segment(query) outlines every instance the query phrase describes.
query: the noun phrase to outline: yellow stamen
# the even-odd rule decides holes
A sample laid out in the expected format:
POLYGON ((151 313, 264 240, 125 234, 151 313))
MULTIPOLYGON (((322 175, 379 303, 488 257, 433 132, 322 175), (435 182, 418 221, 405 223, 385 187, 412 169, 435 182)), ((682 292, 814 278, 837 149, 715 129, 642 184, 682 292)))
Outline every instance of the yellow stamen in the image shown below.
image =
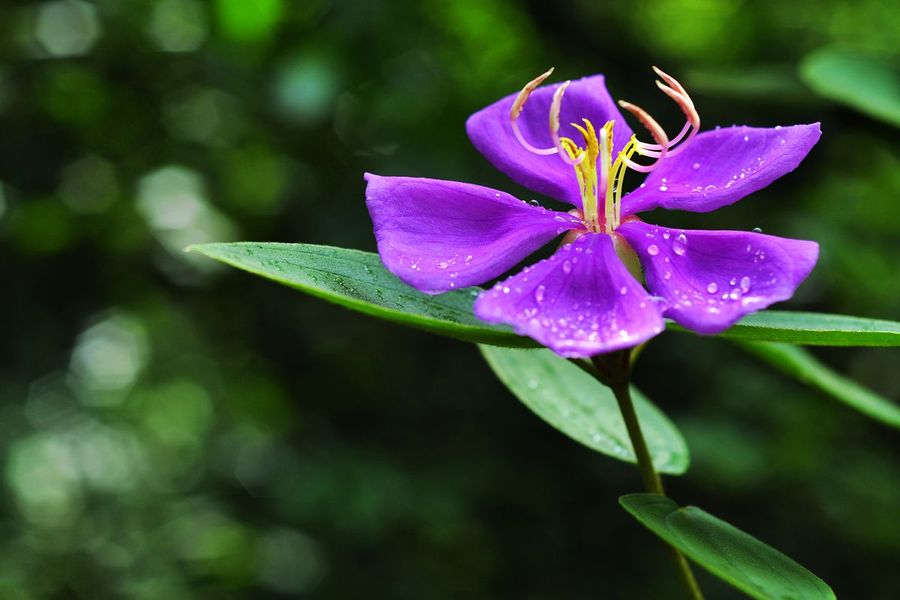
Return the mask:
POLYGON ((578 181, 582 199, 584 218, 589 228, 593 231, 600 231, 600 224, 598 208, 598 198, 599 184, 597 170, 597 159, 601 152, 601 143, 591 122, 587 119, 583 119, 584 127, 575 123, 571 123, 572 127, 579 131, 584 139, 585 147, 581 148, 572 139, 563 137, 559 138, 561 146, 571 160, 571 163, 575 170, 578 181))
POLYGON ((643 109, 629 102, 619 101, 621 107, 635 116, 649 132, 654 143, 640 142, 634 134, 612 160, 614 120, 607 121, 598 133, 589 119, 582 119, 583 125, 571 123, 572 127, 580 133, 584 141, 583 149, 572 139, 559 136, 561 110, 564 95, 571 82, 565 81, 554 90, 549 111, 549 131, 554 146, 549 148, 535 148, 526 141, 516 123, 531 93, 552 73, 553 68, 526 84, 512 104, 509 116, 512 129, 519 143, 528 151, 540 155, 558 154, 560 159, 574 168, 582 200, 584 222, 590 231, 612 234, 621 222, 621 204, 624 176, 628 169, 644 173, 652 172, 661 161, 682 151, 699 130, 700 119, 692 100, 682 85, 672 77, 654 66, 654 71, 663 81, 656 81, 658 88, 677 104, 686 118, 686 124, 675 138, 669 138, 664 129, 643 109), (657 159, 650 164, 642 165, 630 160, 635 153, 644 157, 657 159), (599 207, 599 192, 602 185, 604 206, 602 216, 599 207))

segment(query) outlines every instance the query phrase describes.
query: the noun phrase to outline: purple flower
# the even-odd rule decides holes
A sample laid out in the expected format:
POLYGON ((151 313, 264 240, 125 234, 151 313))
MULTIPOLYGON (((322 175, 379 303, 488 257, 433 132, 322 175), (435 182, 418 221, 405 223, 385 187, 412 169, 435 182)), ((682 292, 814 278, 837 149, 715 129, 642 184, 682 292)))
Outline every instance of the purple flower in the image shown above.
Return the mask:
POLYGON ((678 104, 687 119, 683 130, 671 140, 647 112, 627 102, 618 103, 648 128, 654 143, 637 141, 598 75, 563 84, 538 87, 553 69, 526 85, 522 92, 502 99, 469 117, 466 130, 473 144, 495 167, 531 190, 574 205, 569 214, 548 210, 492 189, 460 182, 366 174, 366 198, 381 258, 388 269, 405 282, 430 295, 494 280, 560 234, 566 234, 555 254, 496 284, 477 298, 473 311, 482 320, 506 324, 566 357, 583 357, 640 344, 663 330, 665 316, 701 334, 719 333, 749 313, 790 298, 819 258, 817 243, 738 231, 695 231, 645 224, 635 213, 661 208, 705 212, 729 205, 796 168, 820 137, 819 123, 771 128, 731 127, 698 134, 699 118, 689 95, 677 81, 659 70, 659 88, 678 104), (640 186, 622 197, 623 179, 628 169, 650 174, 640 186), (642 164, 632 159, 638 155, 651 162, 642 164))

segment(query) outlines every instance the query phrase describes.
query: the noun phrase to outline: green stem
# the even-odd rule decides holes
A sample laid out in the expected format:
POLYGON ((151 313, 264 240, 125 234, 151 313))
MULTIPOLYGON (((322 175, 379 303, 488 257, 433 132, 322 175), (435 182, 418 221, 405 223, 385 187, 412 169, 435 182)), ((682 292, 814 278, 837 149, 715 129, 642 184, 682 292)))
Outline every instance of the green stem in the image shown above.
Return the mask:
MULTIPOLYGON (((628 349, 609 354, 597 356, 592 359, 595 369, 595 377, 612 390, 616 398, 632 444, 646 491, 664 496, 664 490, 662 481, 653 464, 630 393, 630 369, 631 357, 628 349)), ((703 600, 703 595, 686 558, 674 547, 667 544, 681 579, 691 600, 703 600)))
POLYGON ((618 402, 619 408, 626 426, 637 460, 637 465, 642 477, 646 491, 661 495, 665 494, 661 478, 655 468, 647 445, 631 398, 628 380, 616 383, 610 386, 618 402))

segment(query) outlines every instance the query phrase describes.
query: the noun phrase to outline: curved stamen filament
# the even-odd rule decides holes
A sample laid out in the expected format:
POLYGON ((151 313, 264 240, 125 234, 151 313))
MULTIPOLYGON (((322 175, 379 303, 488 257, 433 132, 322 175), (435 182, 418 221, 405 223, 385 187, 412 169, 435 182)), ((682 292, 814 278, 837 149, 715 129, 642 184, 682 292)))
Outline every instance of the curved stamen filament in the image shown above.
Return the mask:
MULTIPOLYGON (((676 102, 686 118, 686 122, 679 134, 669 142, 668 155, 673 156, 677 155, 697 133, 700 127, 700 120, 699 115, 689 95, 682 85, 673 77, 654 66, 654 71, 664 80, 665 84, 657 80, 656 84, 660 90, 676 102), (684 140, 685 141, 677 148, 672 148, 684 140)), ((644 156, 653 157, 661 157, 661 153, 664 149, 658 144, 650 144, 638 142, 644 156)))
POLYGON ((686 122, 676 137, 670 141, 664 130, 646 111, 629 102, 619 101, 619 105, 636 117, 650 133, 655 143, 641 142, 633 135, 624 148, 620 150, 610 172, 606 196, 607 231, 613 230, 619 226, 621 219, 621 202, 624 175, 629 168, 639 172, 647 173, 653 171, 664 158, 673 156, 683 150, 697 133, 700 126, 699 115, 688 93, 678 81, 657 67, 652 68, 663 81, 656 81, 657 87, 677 104, 686 118, 686 122), (641 165, 630 159, 636 153, 642 156, 657 159, 649 165, 641 165))
POLYGON ((538 148, 533 146, 526 140, 521 132, 517 122, 531 93, 546 79, 553 73, 554 67, 527 83, 519 93, 512 105, 510 112, 510 124, 517 141, 527 150, 532 153, 540 155, 552 155, 560 152, 559 145, 557 144, 550 148, 538 148))
MULTIPOLYGON (((619 105, 632 114, 641 122, 650 133, 657 145, 663 149, 658 153, 654 153, 658 159, 649 165, 641 165, 634 162, 627 157, 623 157, 623 162, 629 167, 636 171, 646 173, 651 172, 659 162, 666 156, 670 144, 667 135, 660 125, 645 111, 639 107, 631 103, 619 100, 619 105)), ((641 142, 635 140, 635 150, 640 154, 644 156, 652 156, 649 151, 644 151, 641 142)))
POLYGON ((560 119, 563 98, 571 82, 567 80, 554 90, 549 110, 549 128, 553 146, 549 148, 536 148, 525 140, 517 122, 529 97, 553 72, 552 68, 525 85, 512 104, 509 115, 511 127, 518 142, 528 151, 540 155, 557 155, 567 164, 574 167, 582 202, 582 213, 585 224, 590 231, 612 233, 621 223, 621 203, 624 177, 628 168, 645 174, 653 171, 663 159, 676 155, 689 143, 699 130, 700 119, 692 100, 682 85, 674 78, 656 67, 652 67, 662 81, 656 80, 657 87, 678 105, 687 120, 675 138, 670 139, 658 122, 639 106, 620 100, 618 105, 636 117, 651 135, 654 143, 642 142, 633 135, 612 161, 614 120, 607 121, 599 132, 595 130, 591 122, 585 118, 582 125, 571 123, 572 127, 580 133, 585 143, 583 148, 571 138, 560 136, 560 119), (654 159, 650 164, 642 165, 631 159, 635 154, 654 159), (605 191, 603 211, 599 206, 599 193, 601 189, 605 191))
MULTIPOLYGON (((563 161, 570 165, 575 166, 580 165, 587 155, 587 151, 582 151, 578 156, 574 157, 562 147, 562 139, 559 135, 561 106, 563 97, 567 88, 571 82, 567 80, 557 88, 554 93, 551 104, 549 118, 551 135, 554 145, 563 161)), ((587 140, 587 132, 578 126, 572 125, 580 130, 587 140)), ((592 127, 590 132, 593 133, 592 127)))

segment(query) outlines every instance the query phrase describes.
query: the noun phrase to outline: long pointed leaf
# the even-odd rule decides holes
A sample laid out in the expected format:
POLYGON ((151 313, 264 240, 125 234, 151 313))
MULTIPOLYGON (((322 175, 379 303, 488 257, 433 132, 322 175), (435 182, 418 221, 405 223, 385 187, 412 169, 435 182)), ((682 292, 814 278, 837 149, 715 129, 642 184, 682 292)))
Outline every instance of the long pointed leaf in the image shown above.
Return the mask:
POLYGON ((869 390, 850 379, 832 370, 803 348, 779 343, 740 341, 737 345, 797 380, 832 397, 858 411, 889 426, 900 428, 900 406, 869 390))
POLYGON ((517 347, 533 347, 537 345, 533 340, 516 335, 511 329, 482 322, 472 314, 472 302, 480 289, 474 288, 433 296, 426 295, 403 283, 384 268, 377 254, 357 250, 305 244, 239 242, 195 245, 188 249, 224 263, 354 310, 409 326, 471 342, 517 347))
POLYGON ((672 500, 664 496, 653 494, 629 494, 618 499, 623 508, 654 533, 704 568, 754 598, 762 600, 800 599, 805 600, 832 600, 836 595, 825 582, 787 556, 750 535, 696 507, 680 507, 672 500))
MULTIPOLYGON (((729 329, 721 333, 716 337, 741 340, 779 342, 802 345, 837 346, 900 346, 900 323, 892 321, 820 313, 768 310, 749 315, 729 329)), ((669 323, 666 328, 676 331, 691 333, 677 324, 669 323)))

